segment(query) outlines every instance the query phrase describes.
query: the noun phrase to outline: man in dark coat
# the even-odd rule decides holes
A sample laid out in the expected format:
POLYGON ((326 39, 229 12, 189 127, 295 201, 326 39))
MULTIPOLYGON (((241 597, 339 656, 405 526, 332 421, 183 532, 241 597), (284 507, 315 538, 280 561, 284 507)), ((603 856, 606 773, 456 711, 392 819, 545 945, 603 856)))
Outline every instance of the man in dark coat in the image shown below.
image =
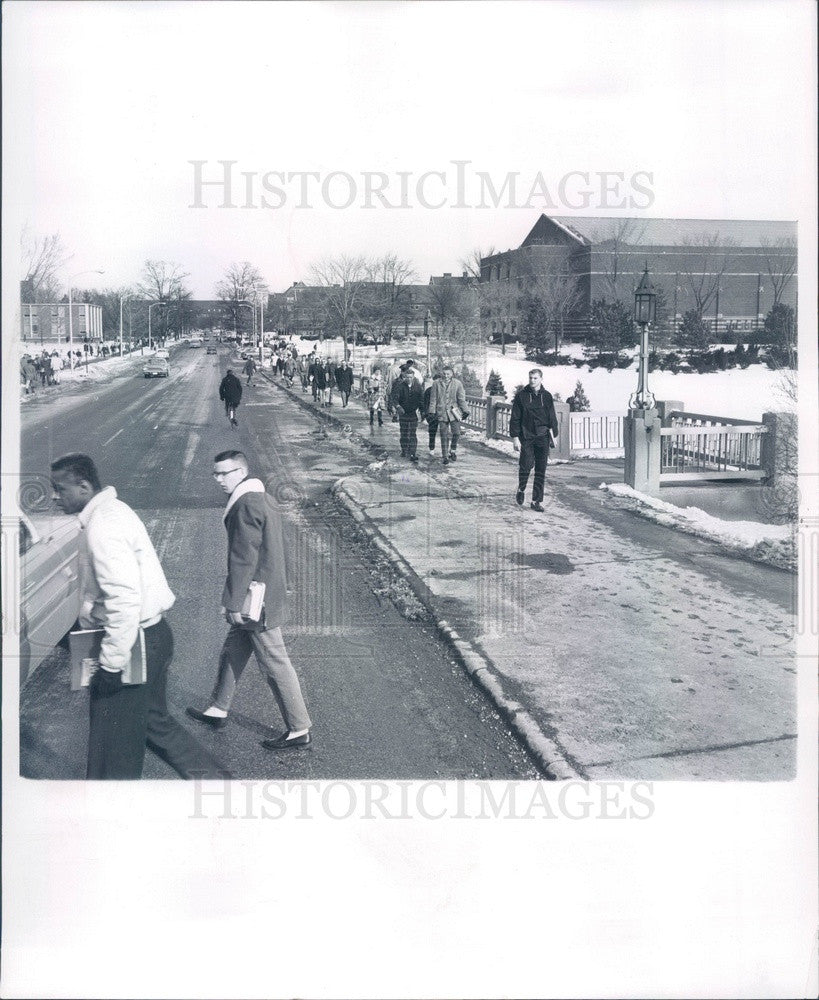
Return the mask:
POLYGON ((393 386, 391 400, 399 419, 399 427, 401 454, 413 462, 417 462, 417 428, 419 413, 423 411, 423 389, 421 383, 414 377, 411 365, 407 364, 401 366, 401 376, 393 386))
POLYGON ((222 597, 224 615, 230 626, 219 659, 219 668, 210 703, 204 711, 188 707, 187 712, 193 718, 216 729, 226 724, 237 685, 251 654, 255 654, 259 666, 279 706, 286 728, 280 737, 261 741, 265 749, 284 750, 304 748, 311 743, 311 722, 302 694, 298 678, 287 653, 280 628, 288 618, 286 570, 281 515, 259 479, 249 477, 248 462, 243 452, 228 450, 215 456, 213 475, 229 498, 223 517, 228 537, 228 571, 222 597), (252 583, 263 588, 263 604, 258 618, 243 612, 251 609, 246 605, 252 583))
POLYGON ((519 389, 513 400, 509 431, 515 452, 520 452, 518 488, 515 499, 518 505, 523 504, 530 471, 535 466, 531 508, 542 513, 545 476, 549 448, 554 447, 553 439, 558 433, 558 424, 552 395, 542 387, 542 369, 532 369, 529 373, 529 384, 519 389))
POLYGON ((312 366, 313 382, 313 396, 314 400, 320 399, 321 405, 325 406, 325 392, 327 384, 326 370, 322 361, 319 357, 312 366))
POLYGON ((352 369, 344 359, 336 369, 335 376, 336 384, 340 393, 343 407, 347 406, 353 382, 353 374, 352 369))
POLYGON ((226 375, 220 383, 219 392, 220 399, 224 401, 226 414, 233 426, 238 426, 238 422, 236 418, 236 411, 241 401, 243 389, 240 381, 235 375, 231 369, 227 369, 226 375))

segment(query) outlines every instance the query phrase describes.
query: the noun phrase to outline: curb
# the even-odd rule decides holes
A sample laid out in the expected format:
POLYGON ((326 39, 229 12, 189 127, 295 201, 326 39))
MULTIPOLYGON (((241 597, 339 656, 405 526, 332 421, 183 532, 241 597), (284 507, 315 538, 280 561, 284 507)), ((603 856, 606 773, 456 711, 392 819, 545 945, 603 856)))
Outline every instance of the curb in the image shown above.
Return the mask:
POLYGON ((478 685, 511 727, 545 777, 551 780, 585 780, 565 759, 563 751, 543 732, 533 717, 517 702, 509 698, 504 691, 501 678, 493 664, 468 641, 459 635, 446 620, 440 619, 435 615, 428 589, 404 558, 369 521, 357 503, 346 490, 343 477, 335 483, 332 490, 333 494, 363 531, 371 543, 384 554, 409 585, 418 599, 430 614, 435 622, 438 632, 468 676, 478 685))

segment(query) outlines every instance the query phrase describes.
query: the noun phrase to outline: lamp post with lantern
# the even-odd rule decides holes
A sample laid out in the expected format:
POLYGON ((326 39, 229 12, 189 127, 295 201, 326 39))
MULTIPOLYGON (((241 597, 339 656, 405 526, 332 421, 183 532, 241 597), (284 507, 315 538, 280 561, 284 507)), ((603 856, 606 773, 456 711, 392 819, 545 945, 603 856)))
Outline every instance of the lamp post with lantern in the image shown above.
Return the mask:
POLYGON ((629 398, 629 410, 646 410, 653 409, 655 405, 655 398, 648 388, 649 327, 656 320, 656 292, 646 264, 644 273, 635 291, 634 319, 640 328, 640 348, 637 390, 629 398))

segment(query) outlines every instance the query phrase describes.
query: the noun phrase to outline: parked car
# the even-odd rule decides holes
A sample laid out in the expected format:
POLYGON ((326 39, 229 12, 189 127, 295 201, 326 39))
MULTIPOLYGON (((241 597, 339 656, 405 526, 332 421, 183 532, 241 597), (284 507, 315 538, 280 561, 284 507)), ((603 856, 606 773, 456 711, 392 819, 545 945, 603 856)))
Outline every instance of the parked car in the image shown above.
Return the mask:
POLYGON ((160 377, 168 377, 170 372, 170 367, 167 359, 158 357, 152 357, 143 367, 143 373, 145 378, 160 377))
POLYGON ((206 352, 207 354, 211 354, 216 355, 217 353, 217 349, 215 345, 209 345, 206 352))
POLYGON ((21 576, 20 633, 20 684, 24 682, 73 627, 79 614, 78 560, 80 524, 75 516, 54 513, 46 515, 18 516, 18 546, 21 576))

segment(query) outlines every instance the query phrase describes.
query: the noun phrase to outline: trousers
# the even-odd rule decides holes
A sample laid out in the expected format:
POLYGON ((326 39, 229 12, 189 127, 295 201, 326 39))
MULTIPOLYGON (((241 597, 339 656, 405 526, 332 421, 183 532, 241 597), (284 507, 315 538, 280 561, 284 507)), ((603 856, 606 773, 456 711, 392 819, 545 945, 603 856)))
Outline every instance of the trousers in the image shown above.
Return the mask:
POLYGON ((534 502, 543 502, 545 475, 548 458, 549 446, 549 435, 521 440, 521 449, 519 459, 519 467, 518 490, 525 492, 531 470, 534 464, 534 476, 532 498, 534 502))
POLYGON ((446 459, 450 453, 455 453, 460 434, 460 422, 456 421, 449 421, 441 420, 438 424, 438 432, 441 446, 442 456, 446 459))
POLYGON ((174 651, 173 634, 165 619, 144 630, 147 676, 145 684, 123 685, 119 676, 111 679, 104 687, 93 679, 90 688, 90 723, 87 765, 87 778, 91 780, 131 780, 141 778, 146 746, 164 760, 184 779, 226 777, 227 772, 222 764, 211 754, 179 723, 168 712, 166 693, 168 669, 174 651))
POLYGON ((287 653, 280 627, 257 630, 232 625, 225 639, 219 658, 219 668, 210 704, 229 712, 237 685, 252 653, 256 656, 257 663, 275 698, 288 731, 297 731, 310 728, 312 724, 303 697, 298 678, 287 653))
POLYGON ((417 449, 417 419, 411 419, 403 416, 399 416, 399 437, 402 456, 415 456, 417 449))

